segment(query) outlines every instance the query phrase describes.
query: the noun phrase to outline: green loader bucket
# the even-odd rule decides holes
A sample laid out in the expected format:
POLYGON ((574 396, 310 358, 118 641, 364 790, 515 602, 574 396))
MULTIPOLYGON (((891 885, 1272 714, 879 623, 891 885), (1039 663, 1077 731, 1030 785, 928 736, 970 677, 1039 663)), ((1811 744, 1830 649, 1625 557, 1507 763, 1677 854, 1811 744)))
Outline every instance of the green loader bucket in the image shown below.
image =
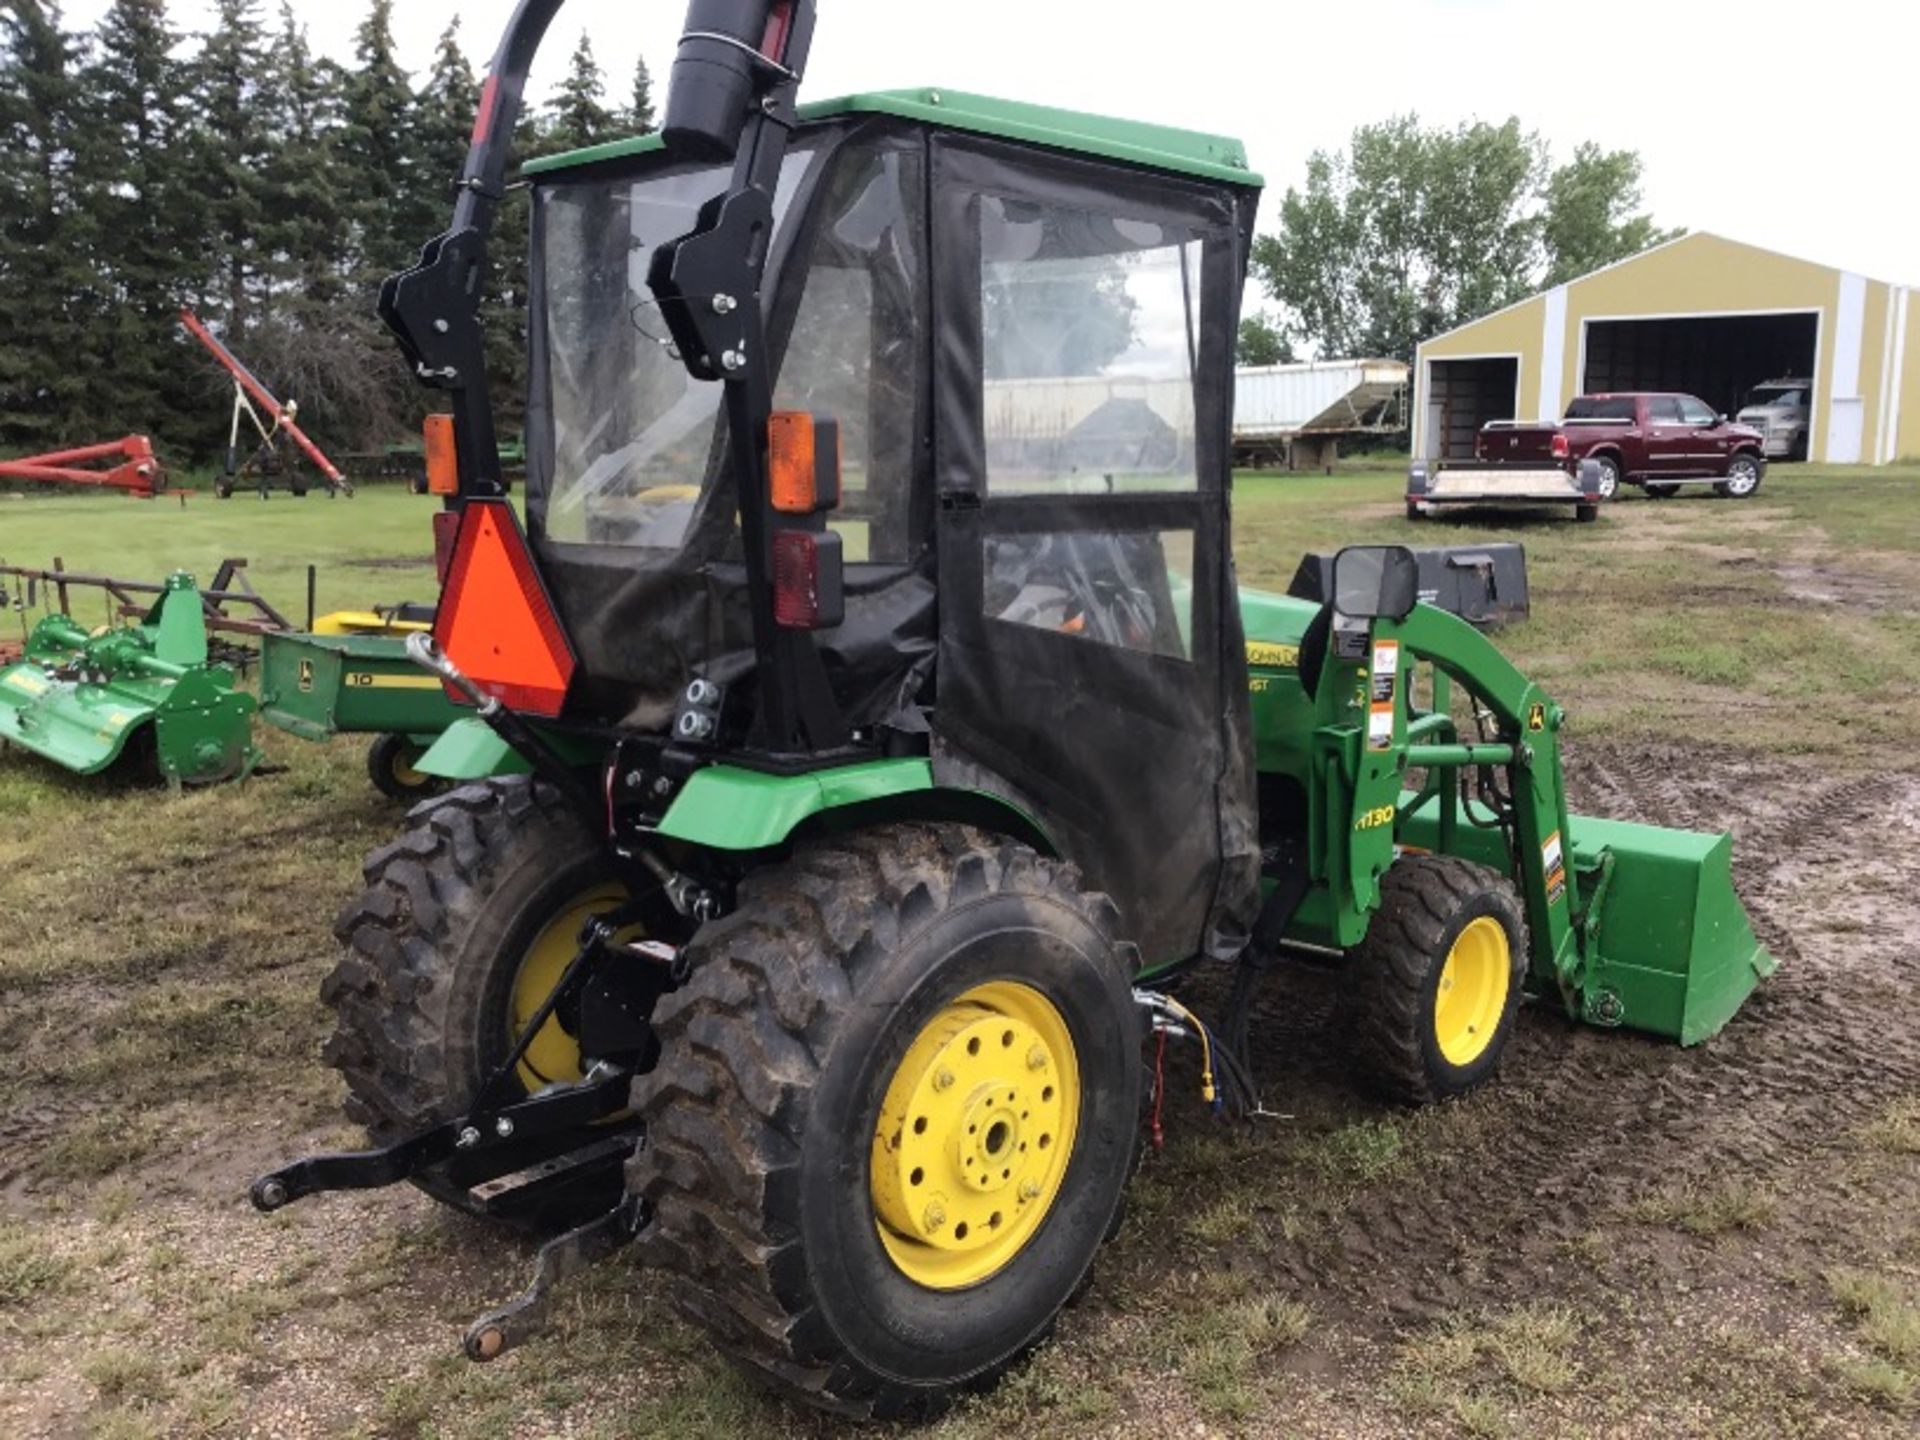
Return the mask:
POLYGON ((1719 1031, 1776 963, 1756 937, 1731 881, 1732 838, 1588 817, 1570 819, 1575 866, 1591 908, 1583 1017, 1598 1024, 1621 1025, 1694 1044, 1719 1031))
MULTIPOLYGON (((1571 849, 1582 912, 1589 917, 1583 949, 1586 963, 1579 999, 1580 1018, 1597 1025, 1637 1029, 1692 1045, 1720 1030, 1776 964, 1754 934, 1731 880, 1732 837, 1575 815, 1570 817, 1571 849)), ((1480 826, 1461 824, 1456 830, 1452 852, 1504 872, 1511 867, 1504 837, 1483 811, 1480 826)), ((1438 803, 1430 799, 1402 818, 1400 842, 1430 850, 1439 849, 1438 803)), ((1550 994, 1556 989, 1549 978, 1542 987, 1550 994)))

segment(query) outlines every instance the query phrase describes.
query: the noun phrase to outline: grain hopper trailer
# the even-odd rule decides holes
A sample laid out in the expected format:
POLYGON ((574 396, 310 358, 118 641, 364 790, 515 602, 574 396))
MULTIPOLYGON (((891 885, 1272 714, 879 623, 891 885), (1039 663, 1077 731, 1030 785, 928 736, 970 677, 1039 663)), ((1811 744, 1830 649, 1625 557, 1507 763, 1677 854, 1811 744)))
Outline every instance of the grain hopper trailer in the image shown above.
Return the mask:
POLYGON ((1564 712, 1465 621, 1417 602, 1417 564, 1397 547, 1343 550, 1324 603, 1237 589, 1227 522, 1233 335, 1260 185, 1233 140, 936 90, 871 93, 795 109, 815 12, 806 0, 697 0, 690 8, 662 134, 528 165, 534 228, 525 518, 504 500, 477 301, 527 70, 557 0, 524 0, 495 59, 449 229, 383 291, 382 307, 417 374, 451 400, 456 474, 438 526, 445 577, 433 631, 408 645, 472 710, 419 763, 461 786, 415 811, 407 835, 371 856, 322 995, 338 1019, 326 1049, 375 1148, 296 1160, 253 1183, 257 1207, 406 1180, 456 1208, 556 1228, 526 1293, 471 1326, 467 1353, 489 1360, 527 1339, 567 1270, 627 1242, 670 1275, 684 1313, 760 1380, 805 1402, 856 1415, 920 1415, 1004 1372, 1043 1339, 1115 1224, 1139 1147, 1144 1043, 1155 1028, 1197 1038, 1222 1095, 1247 1089, 1240 1033, 1260 973, 1304 946, 1344 958, 1363 1011, 1354 1060, 1375 1088, 1401 1101, 1445 1100, 1489 1079, 1527 998, 1573 1020, 1698 1042, 1722 1026, 1770 966, 1732 891, 1729 840, 1570 815, 1561 765, 1564 712), (1229 1010, 1208 1025, 1164 992, 1184 972, 1230 967, 1229 1010), (1053 382, 1126 376, 1140 384, 1079 416, 1046 409, 1053 382))

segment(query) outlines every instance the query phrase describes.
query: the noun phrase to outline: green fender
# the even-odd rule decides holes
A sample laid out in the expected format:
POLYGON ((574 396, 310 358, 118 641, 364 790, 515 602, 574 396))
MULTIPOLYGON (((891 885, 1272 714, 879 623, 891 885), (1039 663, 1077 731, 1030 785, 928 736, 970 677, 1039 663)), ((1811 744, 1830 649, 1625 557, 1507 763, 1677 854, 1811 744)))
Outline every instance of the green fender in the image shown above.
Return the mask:
POLYGON ((937 786, 929 760, 922 758, 891 758, 795 775, 777 775, 724 764, 703 768, 690 777, 657 828, 661 835, 721 851, 756 851, 780 845, 811 819, 830 815, 851 819, 937 819, 972 823, 1009 833, 1050 855, 1059 851, 1034 818, 1005 798, 985 792, 937 786))
MULTIPOLYGON (((795 775, 776 775, 721 763, 698 770, 686 782, 658 826, 659 835, 716 850, 753 851, 779 846, 807 822, 831 814, 851 818, 859 810, 869 819, 933 819, 972 823, 1009 834, 1051 856, 1060 851, 1034 817, 1005 798, 985 792, 936 785, 929 760, 909 757, 878 760, 795 775)), ((470 780, 531 772, 530 764, 478 717, 468 716, 449 725, 416 764, 416 769, 443 779, 470 780)), ((595 759, 583 751, 568 758, 595 759)))
POLYGON ((438 778, 459 781, 477 780, 499 776, 531 773, 531 765, 484 721, 477 716, 469 715, 455 721, 444 730, 415 765, 415 769, 438 778))

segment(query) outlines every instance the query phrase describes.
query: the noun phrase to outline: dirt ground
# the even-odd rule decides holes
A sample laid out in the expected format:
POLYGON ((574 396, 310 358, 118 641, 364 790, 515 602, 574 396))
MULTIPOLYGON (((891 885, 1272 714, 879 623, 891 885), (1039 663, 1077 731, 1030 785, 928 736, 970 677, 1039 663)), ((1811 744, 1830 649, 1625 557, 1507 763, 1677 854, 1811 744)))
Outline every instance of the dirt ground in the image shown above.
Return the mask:
MULTIPOLYGON (((1354 1094, 1327 1022, 1342 999, 1338 975, 1305 968, 1279 971, 1259 999, 1256 1073, 1274 1117, 1228 1125, 1202 1110, 1190 1058, 1175 1051, 1165 1150, 1147 1156, 1124 1230, 1051 1344, 996 1393, 967 1402, 923 1435, 1908 1436, 1920 1425, 1920 794, 1913 642, 1920 639, 1920 499, 1910 477, 1872 489, 1808 473, 1749 504, 1625 502, 1596 527, 1527 529, 1471 520, 1416 533, 1363 481, 1250 489, 1239 502, 1243 576, 1282 582, 1302 546, 1277 537, 1346 525, 1409 541, 1524 538, 1532 561, 1536 618, 1501 641, 1574 712, 1567 760, 1576 811, 1734 835, 1736 884, 1779 969, 1720 1036, 1695 1049, 1577 1027, 1539 1005, 1526 1010, 1500 1080, 1468 1101, 1421 1112, 1390 1111, 1354 1094)), ((832 1426, 760 1398, 672 1316, 654 1279, 619 1261, 569 1284, 553 1334, 490 1368, 459 1358, 460 1329, 523 1282, 532 1248, 400 1191, 321 1199, 263 1219, 245 1207, 245 1181, 294 1152, 354 1142, 316 1051, 327 1024, 314 993, 333 956, 326 930, 366 854, 403 822, 364 785, 357 748, 267 740, 280 776, 179 798, 55 779, 21 755, 0 761, 0 1354, 0 1434, 10 1436, 752 1436, 833 1434, 832 1426)))

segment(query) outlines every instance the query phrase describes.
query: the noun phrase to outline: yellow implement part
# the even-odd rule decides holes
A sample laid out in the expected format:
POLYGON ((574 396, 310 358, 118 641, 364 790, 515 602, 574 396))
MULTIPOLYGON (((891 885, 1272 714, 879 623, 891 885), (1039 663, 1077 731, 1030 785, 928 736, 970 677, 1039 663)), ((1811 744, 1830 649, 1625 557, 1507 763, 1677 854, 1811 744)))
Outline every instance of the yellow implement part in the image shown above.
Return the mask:
POLYGON ((319 617, 315 620, 312 633, 325 636, 384 634, 404 635, 408 633, 430 631, 430 623, 390 619, 373 612, 341 611, 319 617))
MULTIPOLYGON (((601 885, 578 898, 549 921, 528 949, 515 978, 508 1022, 508 1044, 513 1043, 556 987, 578 952, 581 932, 590 917, 624 901, 627 892, 619 885, 601 885)), ((564 1029, 557 1016, 549 1016, 533 1039, 516 1070, 530 1092, 550 1083, 578 1083, 583 1077, 578 1040, 564 1029)), ((616 944, 643 938, 644 930, 636 924, 619 931, 614 938, 616 944)))
POLYGON ((1467 1066, 1479 1058, 1494 1037, 1505 1008, 1511 977, 1511 957, 1506 930, 1494 917, 1481 916, 1473 920, 1459 933, 1448 955, 1439 980, 1435 1001, 1436 1036, 1442 1055, 1451 1065, 1467 1066))
POLYGON ((871 1194, 880 1239, 902 1274, 931 1290, 952 1290, 982 1282, 1009 1264, 1037 1231, 1058 1194, 1070 1160, 1080 1106, 1080 1078, 1071 1036, 1059 1011, 1041 992, 1018 982, 997 981, 968 990, 933 1018, 911 1044, 886 1091, 872 1143, 871 1194))

